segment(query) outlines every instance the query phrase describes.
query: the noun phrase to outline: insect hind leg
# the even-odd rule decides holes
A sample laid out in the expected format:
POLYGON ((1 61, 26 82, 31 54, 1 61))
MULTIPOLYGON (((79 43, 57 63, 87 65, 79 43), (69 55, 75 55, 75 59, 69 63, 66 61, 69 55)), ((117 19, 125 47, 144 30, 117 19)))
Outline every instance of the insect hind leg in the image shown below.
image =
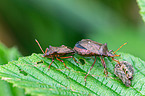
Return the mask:
POLYGON ((94 62, 91 67, 89 71, 85 77, 84 81, 85 79, 85 86, 86 84, 86 79, 94 65, 96 61, 96 55, 95 58, 94 62))

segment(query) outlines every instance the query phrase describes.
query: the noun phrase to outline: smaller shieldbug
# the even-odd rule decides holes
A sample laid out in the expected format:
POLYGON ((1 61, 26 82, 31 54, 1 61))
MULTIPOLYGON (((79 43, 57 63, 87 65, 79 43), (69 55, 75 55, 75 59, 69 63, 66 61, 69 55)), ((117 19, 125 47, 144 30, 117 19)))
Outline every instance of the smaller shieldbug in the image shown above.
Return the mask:
POLYGON ((104 72, 106 75, 107 77, 108 75, 108 73, 106 65, 104 59, 104 57, 110 57, 119 64, 120 64, 118 60, 114 59, 114 57, 117 57, 121 55, 116 55, 115 52, 119 50, 122 46, 126 44, 126 43, 124 44, 114 52, 112 54, 112 50, 108 51, 107 44, 108 43, 103 44, 93 41, 89 39, 82 39, 82 40, 76 43, 74 48, 73 50, 78 54, 84 56, 90 56, 88 57, 93 56, 95 56, 95 58, 94 62, 91 67, 89 71, 85 77, 85 81, 86 83, 86 78, 90 72, 94 65, 96 61, 96 56, 99 56, 101 60, 102 64, 104 68, 104 72))
POLYGON ((63 56, 71 54, 72 55, 75 53, 73 50, 64 45, 63 45, 59 47, 55 47, 49 46, 49 48, 46 48, 45 53, 44 52, 41 47, 38 41, 35 39, 35 40, 43 53, 43 56, 42 57, 52 58, 52 61, 49 66, 48 68, 49 70, 51 65, 54 61, 54 57, 55 58, 63 63, 66 68, 69 69, 65 64, 63 60, 60 59, 70 58, 74 58, 73 59, 77 64, 77 62, 73 56, 72 56, 63 57, 63 56))
POLYGON ((121 61, 119 66, 119 64, 116 64, 114 70, 114 74, 121 79, 124 84, 128 87, 131 85, 131 81, 129 81, 133 79, 134 70, 132 66, 129 62, 125 61, 121 61))

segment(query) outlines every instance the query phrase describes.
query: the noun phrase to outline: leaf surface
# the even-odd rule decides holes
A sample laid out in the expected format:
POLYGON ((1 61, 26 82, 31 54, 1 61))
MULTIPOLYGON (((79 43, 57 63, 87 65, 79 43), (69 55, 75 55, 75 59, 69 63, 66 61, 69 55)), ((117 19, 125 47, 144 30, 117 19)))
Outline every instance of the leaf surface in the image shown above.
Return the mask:
POLYGON ((145 22, 145 0, 137 0, 137 2, 140 8, 140 13, 142 17, 144 22, 145 22))
MULTIPOLYGON (((1 43, 0 44, 0 65, 6 64, 10 61, 17 60, 20 55, 21 57, 21 55, 18 51, 16 47, 11 48, 7 48, 6 46, 1 43)), ((12 84, 5 82, 7 81, 1 80, 0 81, 0 87, 1 85, 0 90, 0 96, 25 96, 24 91, 23 89, 15 87, 12 86, 12 84)))
POLYGON ((134 68, 134 78, 133 78, 131 87, 126 87, 119 78, 114 75, 114 67, 116 63, 111 58, 105 57, 105 60, 109 74, 108 73, 109 77, 106 78, 104 73, 103 72, 104 69, 101 63, 101 61, 98 56, 97 59, 96 63, 91 71, 89 76, 87 78, 87 83, 85 87, 85 85, 84 78, 89 70, 94 61, 94 57, 90 58, 91 57, 83 57, 75 54, 74 58, 76 58, 78 62, 80 58, 85 60, 85 64, 83 65, 75 63, 72 58, 67 59, 63 59, 66 65, 70 70, 64 67, 63 63, 57 60, 56 59, 49 70, 48 71, 48 67, 51 62, 51 59, 45 58, 40 55, 42 54, 32 54, 31 56, 23 57, 19 58, 19 60, 10 62, 6 65, 1 65, 0 68, 0 77, 2 77, 2 79, 12 83, 16 86, 23 88, 25 88, 27 94, 28 93, 34 95, 87 95, 111 95, 109 96, 125 95, 127 96, 132 95, 132 96, 136 95, 140 96, 145 95, 145 88, 144 83, 145 85, 144 77, 145 79, 145 72, 144 70, 145 62, 140 59, 133 56, 129 54, 122 53, 118 53, 122 56, 117 58, 118 60, 123 61, 127 61, 131 63, 134 68), (40 61, 42 61, 43 60, 42 64, 40 61), (39 61, 39 64, 35 64, 38 63, 39 61))

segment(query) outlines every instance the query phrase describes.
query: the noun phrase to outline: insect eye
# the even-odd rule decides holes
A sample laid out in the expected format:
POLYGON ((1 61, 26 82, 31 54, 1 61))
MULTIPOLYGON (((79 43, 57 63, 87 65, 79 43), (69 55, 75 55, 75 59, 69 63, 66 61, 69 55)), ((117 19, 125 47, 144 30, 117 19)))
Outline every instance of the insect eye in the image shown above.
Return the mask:
POLYGON ((80 62, 83 66, 85 64, 85 60, 83 59, 79 59, 80 62))

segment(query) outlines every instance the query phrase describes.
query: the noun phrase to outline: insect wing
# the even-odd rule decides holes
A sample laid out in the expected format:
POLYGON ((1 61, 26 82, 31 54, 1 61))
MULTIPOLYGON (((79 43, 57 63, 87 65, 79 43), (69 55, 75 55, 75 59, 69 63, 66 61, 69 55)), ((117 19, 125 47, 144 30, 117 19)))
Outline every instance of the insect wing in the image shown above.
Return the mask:
POLYGON ((99 51, 100 47, 101 46, 92 42, 96 42, 91 40, 85 39, 84 39, 78 43, 80 44, 80 45, 84 47, 84 48, 88 50, 92 53, 98 55, 96 54, 100 54, 99 51))

